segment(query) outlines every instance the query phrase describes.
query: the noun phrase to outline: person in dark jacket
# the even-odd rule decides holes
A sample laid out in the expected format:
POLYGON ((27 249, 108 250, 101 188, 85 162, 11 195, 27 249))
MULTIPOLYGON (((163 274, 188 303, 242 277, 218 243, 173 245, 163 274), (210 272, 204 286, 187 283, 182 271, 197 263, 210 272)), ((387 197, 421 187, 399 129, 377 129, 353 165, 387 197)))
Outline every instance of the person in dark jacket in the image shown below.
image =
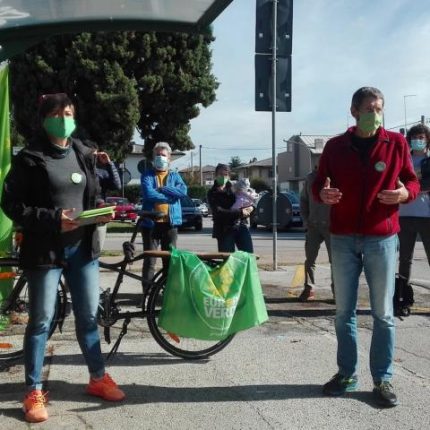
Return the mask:
MULTIPOLYGON (((305 247, 305 279, 304 288, 299 298, 300 301, 304 302, 315 297, 315 264, 322 242, 325 242, 329 260, 331 264, 330 233, 329 231, 330 219, 330 206, 324 204, 315 200, 312 194, 312 185, 317 173, 317 166, 315 166, 315 170, 307 175, 302 192, 300 196, 300 211, 303 221, 303 226, 306 230, 305 247)), ((334 286, 332 281, 331 284, 332 294, 334 294, 334 286)))
MULTIPOLYGON (((87 146, 93 149, 93 154, 96 160, 96 172, 98 191, 96 198, 96 206, 99 207, 105 206, 107 191, 112 190, 121 190, 122 186, 121 180, 117 169, 114 163, 106 152, 100 151, 98 146, 95 142, 88 140, 84 140, 83 143, 87 146)), ((97 224, 97 230, 99 237, 100 250, 104 249, 103 248, 107 230, 107 224, 97 224)))
POLYGON ((246 222, 253 210, 253 206, 243 208, 231 209, 236 200, 230 180, 230 170, 228 165, 219 163, 216 167, 215 174, 215 179, 213 187, 208 191, 207 198, 213 214, 213 228, 212 237, 217 239, 219 252, 234 252, 236 247, 242 251, 253 253, 253 245, 251 235, 246 222))
POLYGON ((398 216, 399 204, 414 200, 419 190, 419 184, 411 162, 407 143, 401 134, 389 131, 382 127, 384 97, 380 90, 372 87, 362 87, 352 96, 351 113, 356 121, 356 126, 349 129, 343 134, 330 139, 325 146, 319 162, 319 169, 312 188, 315 200, 331 205, 330 220, 332 259, 332 269, 336 299, 336 316, 335 325, 338 344, 337 358, 338 372, 323 388, 324 395, 338 396, 357 388, 357 363, 358 359, 356 307, 360 273, 364 270, 368 285, 373 321, 373 331, 370 352, 370 368, 374 384, 375 399, 381 407, 394 407, 398 402, 392 384, 395 332, 393 306, 399 225, 398 216))
MULTIPOLYGON (((24 400, 25 419, 30 422, 43 422, 49 417, 45 407, 46 398, 42 390, 42 369, 48 332, 54 314, 58 282, 63 274, 66 280, 71 294, 75 321, 77 338, 90 373, 90 382, 86 389, 87 393, 113 401, 123 400, 124 394, 106 372, 100 348, 100 341, 97 322, 97 311, 99 299, 99 245, 95 225, 80 226, 75 218, 81 211, 96 208, 96 189, 95 160, 92 150, 83 145, 80 140, 70 137, 75 127, 75 112, 73 103, 66 94, 52 94, 41 97, 39 112, 41 126, 27 146, 17 154, 4 183, 1 206, 6 215, 22 228, 23 234, 20 255, 20 264, 28 281, 29 293, 29 319, 24 339, 25 363, 25 382, 28 390, 24 400)), ((108 222, 112 217, 98 217, 97 222, 108 222)))
POLYGON ((82 142, 87 146, 93 149, 93 154, 96 160, 96 175, 99 186, 96 202, 97 206, 102 206, 106 199, 107 191, 112 190, 121 190, 122 185, 120 176, 114 162, 110 158, 108 153, 100 150, 98 145, 94 142, 86 139, 82 142))
POLYGON ((399 235, 399 282, 403 282, 406 287, 410 282, 411 270, 415 245, 419 234, 423 244, 427 259, 430 266, 430 199, 429 190, 426 183, 429 179, 422 176, 422 163, 429 163, 430 149, 430 128, 422 124, 418 124, 409 129, 406 137, 411 150, 411 159, 416 173, 420 180, 421 186, 421 191, 416 200, 401 206, 399 213, 400 230, 399 235))

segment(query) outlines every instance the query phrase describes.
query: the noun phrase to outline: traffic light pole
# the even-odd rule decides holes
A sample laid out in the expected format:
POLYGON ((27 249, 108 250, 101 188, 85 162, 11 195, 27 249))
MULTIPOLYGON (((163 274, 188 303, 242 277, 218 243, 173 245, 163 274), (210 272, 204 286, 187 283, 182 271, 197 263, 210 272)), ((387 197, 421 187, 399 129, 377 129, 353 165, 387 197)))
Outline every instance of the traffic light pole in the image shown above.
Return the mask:
POLYGON ((273 0, 273 18, 272 22, 273 28, 272 37, 273 35, 272 50, 272 74, 273 78, 272 93, 272 174, 273 178, 272 182, 273 186, 272 201, 272 221, 273 243, 273 270, 277 271, 277 195, 277 184, 276 139, 276 111, 277 91, 276 86, 277 78, 276 74, 277 70, 277 6, 278 0, 273 0))

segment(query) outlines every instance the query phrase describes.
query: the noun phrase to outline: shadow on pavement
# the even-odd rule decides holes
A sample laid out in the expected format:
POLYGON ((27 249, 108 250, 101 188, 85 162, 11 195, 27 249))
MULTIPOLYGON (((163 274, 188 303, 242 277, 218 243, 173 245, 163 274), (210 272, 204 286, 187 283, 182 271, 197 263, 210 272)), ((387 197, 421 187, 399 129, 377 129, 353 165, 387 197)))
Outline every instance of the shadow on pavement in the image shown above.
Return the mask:
POLYGON ((270 297, 264 296, 265 303, 269 304, 274 303, 299 303, 311 305, 314 304, 329 304, 333 305, 335 304, 334 299, 318 300, 312 299, 314 300, 303 302, 301 302, 298 297, 270 297))
MULTIPOLYGON (((188 364, 202 365, 211 360, 187 360, 180 358, 174 357, 166 353, 166 354, 161 353, 159 354, 150 353, 146 354, 141 352, 137 353, 118 352, 106 362, 107 365, 122 366, 140 366, 169 365, 188 364)), ((82 354, 78 353, 76 354, 66 354, 56 355, 51 364, 52 365, 62 365, 60 366, 69 365, 73 366, 80 365, 85 366, 85 363, 82 354)), ((106 359, 106 354, 104 354, 106 359)))
MULTIPOLYGON (((335 316, 336 312, 335 308, 328 309, 320 308, 316 309, 314 308, 312 309, 268 309, 268 315, 275 317, 318 317, 335 316)), ((371 311, 367 309, 365 310, 357 310, 357 315, 371 315, 371 311)))
MULTIPOLYGON (((123 402, 113 403, 104 401, 98 398, 90 396, 85 393, 86 384, 76 384, 63 381, 53 380, 44 388, 50 392, 51 408, 55 408, 55 404, 62 401, 87 403, 94 402, 89 406, 76 408, 69 411, 80 413, 114 408, 118 406, 163 403, 193 403, 255 401, 319 398, 325 397, 322 393, 322 386, 315 384, 279 384, 195 387, 176 387, 134 384, 130 385, 120 385, 127 397, 123 402)), ((15 401, 20 402, 24 387, 21 383, 3 384, 3 391, 1 397, 3 401, 15 401)), ((371 392, 346 393, 345 397, 357 400, 379 409, 375 403, 371 392)), ((6 416, 23 420, 21 409, 21 402, 14 408, 0 408, 0 414, 6 416)))

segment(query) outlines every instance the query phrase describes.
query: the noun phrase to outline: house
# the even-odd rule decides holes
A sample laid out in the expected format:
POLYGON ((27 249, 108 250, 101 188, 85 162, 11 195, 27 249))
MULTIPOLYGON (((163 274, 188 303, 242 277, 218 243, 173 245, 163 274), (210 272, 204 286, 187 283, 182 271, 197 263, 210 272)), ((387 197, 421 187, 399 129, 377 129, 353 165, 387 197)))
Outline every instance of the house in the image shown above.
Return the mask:
POLYGON ((268 159, 259 160, 246 164, 239 166, 234 168, 233 171, 238 174, 238 179, 247 178, 250 180, 257 178, 264 180, 270 187, 273 177, 272 158, 266 158, 268 159))
POLYGON ((324 147, 328 140, 334 136, 324 135, 300 135, 292 135, 288 140, 283 139, 287 146, 286 151, 278 154, 278 183, 281 190, 290 190, 299 193, 302 189, 305 177, 317 166, 324 147))
MULTIPOLYGON (((184 179, 186 181, 189 183, 194 182, 200 183, 200 166, 194 166, 191 168, 185 168, 178 171, 184 179)), ((210 165, 202 166, 202 184, 208 186, 212 186, 215 178, 215 166, 210 165)))

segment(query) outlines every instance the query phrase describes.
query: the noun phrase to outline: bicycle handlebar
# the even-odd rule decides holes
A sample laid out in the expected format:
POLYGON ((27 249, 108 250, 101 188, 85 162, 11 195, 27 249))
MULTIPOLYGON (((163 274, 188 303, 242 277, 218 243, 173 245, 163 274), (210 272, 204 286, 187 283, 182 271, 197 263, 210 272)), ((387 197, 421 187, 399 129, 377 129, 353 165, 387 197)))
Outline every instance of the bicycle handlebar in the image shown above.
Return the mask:
MULTIPOLYGON (((232 253, 224 252, 217 252, 211 253, 201 252, 196 252, 195 255, 201 259, 206 260, 227 259, 231 254, 232 253)), ((170 251, 156 250, 144 250, 143 253, 144 257, 157 257, 161 258, 170 257, 171 253, 170 251)))
POLYGON ((147 218, 152 220, 156 220, 161 218, 165 215, 163 212, 157 211, 149 211, 141 210, 143 211, 138 211, 136 212, 140 219, 141 218, 147 218))

